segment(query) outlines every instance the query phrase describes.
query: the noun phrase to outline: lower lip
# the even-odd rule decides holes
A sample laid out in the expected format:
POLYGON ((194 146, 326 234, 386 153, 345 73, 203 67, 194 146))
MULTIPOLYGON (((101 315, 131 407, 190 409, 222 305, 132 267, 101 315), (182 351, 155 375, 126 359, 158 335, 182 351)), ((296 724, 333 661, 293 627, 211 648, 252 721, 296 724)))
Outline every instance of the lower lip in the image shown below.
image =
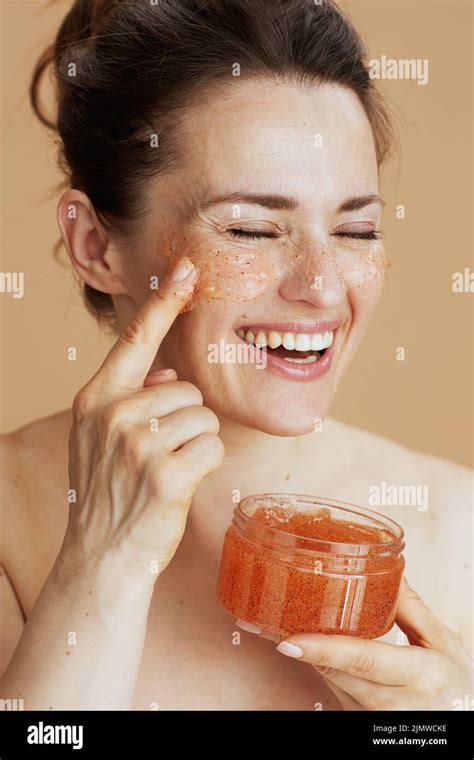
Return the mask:
MULTIPOLYGON (((273 374, 286 379, 299 382, 307 382, 319 378, 328 372, 332 362, 334 341, 331 346, 327 348, 322 358, 315 362, 307 364, 302 364, 290 362, 282 358, 266 352, 266 370, 273 374)), ((247 342, 238 336, 236 336, 243 342, 247 342)))

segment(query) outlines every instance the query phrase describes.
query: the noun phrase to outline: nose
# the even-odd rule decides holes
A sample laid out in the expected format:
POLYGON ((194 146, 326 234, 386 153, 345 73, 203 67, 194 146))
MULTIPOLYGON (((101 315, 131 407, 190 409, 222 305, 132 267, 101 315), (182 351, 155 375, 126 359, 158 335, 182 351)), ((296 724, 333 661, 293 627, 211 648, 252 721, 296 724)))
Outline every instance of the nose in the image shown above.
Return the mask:
POLYGON ((339 267, 336 254, 328 247, 317 245, 310 249, 299 250, 295 253, 291 263, 279 288, 280 295, 290 301, 305 301, 321 309, 331 309, 341 304, 346 298, 347 287, 339 267))

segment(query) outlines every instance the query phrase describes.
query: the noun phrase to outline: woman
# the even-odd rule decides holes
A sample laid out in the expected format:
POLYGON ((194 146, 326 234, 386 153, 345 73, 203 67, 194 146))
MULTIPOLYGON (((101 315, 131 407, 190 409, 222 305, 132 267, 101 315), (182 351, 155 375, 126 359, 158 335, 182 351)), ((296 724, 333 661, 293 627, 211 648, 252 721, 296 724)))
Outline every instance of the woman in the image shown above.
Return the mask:
MULTIPOLYGON (((118 0, 76 0, 36 73, 31 94, 39 115, 37 90, 43 71, 53 61, 58 82, 58 129, 69 187, 59 200, 58 217, 63 239, 92 311, 116 324, 118 340, 98 371, 74 399, 72 409, 35 422, 3 438, 6 541, 1 546, 3 607, 2 697, 24 699, 25 709, 451 709, 471 691, 471 664, 465 649, 470 635, 466 601, 469 584, 470 472, 326 418, 337 386, 364 333, 385 281, 385 262, 381 238, 378 169, 390 146, 390 124, 366 71, 362 43, 348 20, 329 1, 161 0, 158 4, 118 0), (235 636, 235 621, 216 603, 215 590, 224 533, 230 521, 235 496, 278 491, 318 494, 365 505, 372 485, 385 481, 420 484, 429 488, 429 510, 405 508, 401 519, 407 538, 407 572, 420 597, 403 582, 396 620, 409 645, 393 632, 381 642, 342 636, 294 635, 282 642, 240 620, 241 638, 235 636), (230 346, 257 345, 253 361, 210 361, 211 349, 221 341, 230 346)), ((380 510, 398 519, 393 507, 380 510)))

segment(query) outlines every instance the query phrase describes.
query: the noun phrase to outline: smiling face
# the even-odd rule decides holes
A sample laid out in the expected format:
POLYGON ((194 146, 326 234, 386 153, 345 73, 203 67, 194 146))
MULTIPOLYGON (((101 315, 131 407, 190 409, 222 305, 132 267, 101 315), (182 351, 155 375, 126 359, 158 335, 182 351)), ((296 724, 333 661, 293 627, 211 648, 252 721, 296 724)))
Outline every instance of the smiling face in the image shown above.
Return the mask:
MULTIPOLYGON (((140 249, 125 252, 123 265, 131 299, 137 304, 147 297, 149 278, 162 275, 177 256, 188 255, 200 271, 197 292, 187 312, 179 316, 160 348, 157 364, 176 368, 179 377, 197 384, 206 402, 220 417, 273 434, 292 435, 308 432, 326 415, 338 384, 364 332, 385 278, 385 258, 378 234, 381 206, 378 196, 378 173, 371 127, 355 93, 330 84, 305 88, 262 80, 236 82, 222 95, 202 101, 180 128, 185 156, 181 169, 157 180, 149 190, 150 204, 140 249), (210 349, 221 341, 227 347, 227 361, 213 361, 210 349), (248 342, 269 347, 245 353, 248 342)), ((133 315, 127 299, 114 298, 121 325, 133 315)))

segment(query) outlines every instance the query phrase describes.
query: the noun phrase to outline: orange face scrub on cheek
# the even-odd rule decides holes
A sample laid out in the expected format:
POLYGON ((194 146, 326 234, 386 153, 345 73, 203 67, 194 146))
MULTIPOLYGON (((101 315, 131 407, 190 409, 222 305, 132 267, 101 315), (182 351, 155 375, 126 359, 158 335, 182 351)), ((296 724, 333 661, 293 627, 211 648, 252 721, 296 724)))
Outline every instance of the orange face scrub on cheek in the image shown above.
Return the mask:
POLYGON ((209 300, 224 299, 236 302, 245 302, 253 300, 261 296, 276 279, 276 267, 269 254, 264 252, 218 250, 213 252, 211 257, 207 257, 198 264, 199 270, 199 290, 202 296, 209 300))
POLYGON ((373 511, 329 500, 285 494, 268 494, 245 498, 235 509, 232 524, 226 532, 217 591, 218 600, 230 614, 266 630, 284 635, 315 632, 351 635, 369 639, 381 636, 392 627, 403 569, 403 531, 396 523, 373 511))
POLYGON ((387 277, 387 270, 390 264, 386 258, 383 245, 380 240, 369 241, 365 241, 363 247, 343 250, 338 250, 336 254, 337 267, 341 277, 347 289, 355 288, 381 286, 387 277))
POLYGON ((236 303, 254 301, 284 279, 297 258, 302 280, 316 290, 325 288, 325 279, 328 268, 332 268, 344 289, 381 286, 386 275, 386 269, 389 265, 380 241, 365 241, 363 247, 357 244, 354 249, 334 244, 312 256, 304 253, 291 253, 273 245, 249 249, 244 249, 237 244, 229 243, 217 247, 201 241, 191 243, 183 238, 164 247, 160 252, 170 267, 179 256, 187 256, 194 264, 198 272, 198 278, 193 297, 181 311, 186 312, 192 310, 202 301, 224 300, 236 303))
POLYGON ((383 245, 378 239, 373 241, 364 241, 363 245, 359 244, 353 247, 340 245, 333 243, 326 246, 314 256, 309 255, 305 257, 304 270, 307 281, 313 283, 311 287, 315 290, 324 289, 328 271, 337 278, 340 285, 346 290, 364 287, 372 288, 381 286, 387 277, 387 273, 390 263, 385 256, 383 245))
POLYGON ((175 241, 160 251, 160 255, 166 259, 170 267, 179 256, 187 256, 194 264, 198 272, 198 278, 193 297, 182 311, 190 311, 203 301, 224 300, 235 303, 252 301, 263 295, 270 287, 276 283, 281 275, 277 258, 268 250, 262 247, 257 250, 244 250, 236 245, 229 244, 218 247, 201 242, 191 244, 184 239, 184 241, 175 241))

